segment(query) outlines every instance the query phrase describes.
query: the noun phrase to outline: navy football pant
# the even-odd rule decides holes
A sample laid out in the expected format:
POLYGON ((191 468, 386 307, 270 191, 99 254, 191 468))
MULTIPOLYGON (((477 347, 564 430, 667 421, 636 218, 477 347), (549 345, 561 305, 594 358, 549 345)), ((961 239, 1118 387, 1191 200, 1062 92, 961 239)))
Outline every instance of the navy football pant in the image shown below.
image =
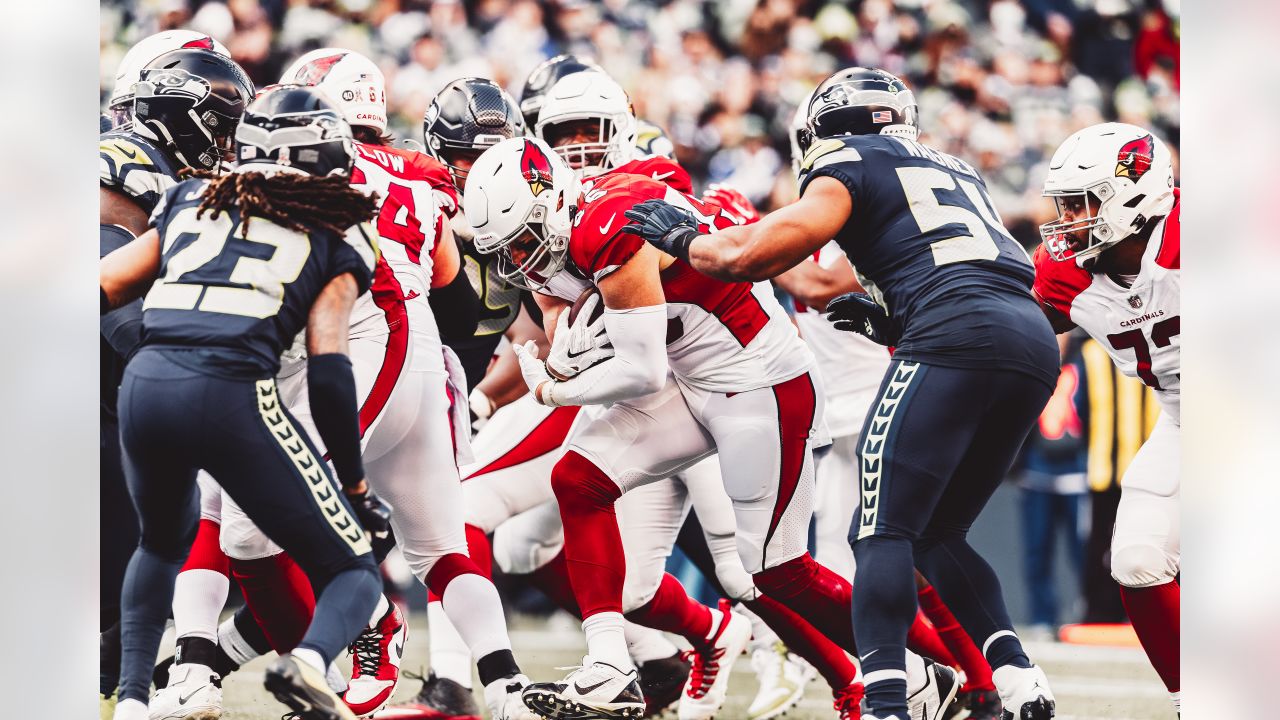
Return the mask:
POLYGON ((966 541, 967 532, 1001 482, 1052 392, 1045 382, 1015 371, 960 369, 896 360, 891 364, 858 442, 862 498, 849 533, 857 564, 853 596, 853 623, 866 677, 868 705, 877 717, 905 716, 905 645, 907 632, 916 612, 916 590, 912 568, 920 569, 994 668, 1009 664, 1026 667, 1030 664, 1012 627, 995 573, 966 541))
POLYGON ((127 481, 141 524, 141 541, 129 564, 122 594, 122 664, 119 698, 146 701, 155 657, 172 600, 173 584, 195 534, 199 516, 196 470, 205 468, 267 535, 305 569, 318 596, 313 620, 299 647, 310 648, 331 662, 362 630, 377 602, 381 584, 369 545, 350 507, 310 440, 279 402, 274 379, 232 380, 209 376, 176 364, 169 355, 196 359, 196 353, 142 349, 127 367, 118 402, 127 481))
POLYGON ((103 413, 100 423, 100 692, 107 696, 115 691, 120 667, 120 597, 127 565, 139 541, 138 520, 129 496, 123 472, 118 424, 114 418, 103 413))

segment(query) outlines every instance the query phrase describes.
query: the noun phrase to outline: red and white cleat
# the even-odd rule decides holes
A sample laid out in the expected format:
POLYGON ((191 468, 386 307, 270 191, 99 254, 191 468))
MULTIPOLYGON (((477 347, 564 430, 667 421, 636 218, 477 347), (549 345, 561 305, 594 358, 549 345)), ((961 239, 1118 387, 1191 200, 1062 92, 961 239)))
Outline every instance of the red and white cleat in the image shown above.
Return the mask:
POLYGON ((720 612, 720 622, 707 646, 686 651, 685 656, 691 663, 691 670, 678 706, 678 720, 709 720, 714 717, 726 700, 729 676, 733 665, 746 648, 751 636, 751 625, 747 618, 723 608, 720 612))
POLYGON ((389 608, 376 625, 365 628, 350 647, 353 666, 351 680, 343 698, 354 714, 362 717, 371 715, 386 705, 395 689, 399 678, 401 661, 407 634, 407 625, 395 603, 389 603, 389 608))

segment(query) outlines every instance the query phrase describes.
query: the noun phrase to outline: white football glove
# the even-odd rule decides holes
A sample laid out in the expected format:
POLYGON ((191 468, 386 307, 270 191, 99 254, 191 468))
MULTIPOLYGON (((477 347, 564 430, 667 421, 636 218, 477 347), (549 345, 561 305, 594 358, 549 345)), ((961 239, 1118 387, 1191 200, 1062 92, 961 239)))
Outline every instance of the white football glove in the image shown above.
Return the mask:
POLYGON ((554 340, 546 361, 547 370, 556 380, 566 380, 614 356, 615 352, 606 332, 603 313, 593 322, 587 322, 601 301, 599 294, 593 294, 584 302, 573 325, 568 324, 568 310, 559 315, 554 340))
POLYGON ((535 341, 531 340, 523 344, 516 344, 512 346, 518 361, 521 373, 530 391, 538 402, 545 405, 549 404, 544 400, 545 394, 554 380, 548 373, 543 361, 538 358, 538 349, 535 341), (538 392, 542 386, 543 394, 538 392))

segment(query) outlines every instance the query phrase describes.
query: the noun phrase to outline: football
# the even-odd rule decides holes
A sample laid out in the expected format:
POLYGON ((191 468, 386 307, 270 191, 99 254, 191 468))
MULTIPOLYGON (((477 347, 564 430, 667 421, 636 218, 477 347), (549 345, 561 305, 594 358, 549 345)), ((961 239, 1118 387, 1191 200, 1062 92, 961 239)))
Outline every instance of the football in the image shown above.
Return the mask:
MULTIPOLYGON (((578 316, 589 298, 594 295, 599 295, 599 290, 593 286, 584 290, 574 302, 569 311, 568 322, 571 326, 575 324, 578 316)), ((604 308, 603 301, 596 304, 587 320, 588 323, 593 322, 603 315, 604 308)))

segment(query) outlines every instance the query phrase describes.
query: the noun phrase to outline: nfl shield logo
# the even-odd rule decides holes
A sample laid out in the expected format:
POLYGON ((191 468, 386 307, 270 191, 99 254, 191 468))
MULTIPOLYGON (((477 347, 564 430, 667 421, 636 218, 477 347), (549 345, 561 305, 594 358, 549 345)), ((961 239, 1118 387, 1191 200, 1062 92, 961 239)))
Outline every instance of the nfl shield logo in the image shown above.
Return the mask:
POLYGON ((1132 295, 1128 297, 1128 302, 1132 309, 1138 309, 1142 307, 1143 303, 1142 299, 1136 295, 1132 295))

